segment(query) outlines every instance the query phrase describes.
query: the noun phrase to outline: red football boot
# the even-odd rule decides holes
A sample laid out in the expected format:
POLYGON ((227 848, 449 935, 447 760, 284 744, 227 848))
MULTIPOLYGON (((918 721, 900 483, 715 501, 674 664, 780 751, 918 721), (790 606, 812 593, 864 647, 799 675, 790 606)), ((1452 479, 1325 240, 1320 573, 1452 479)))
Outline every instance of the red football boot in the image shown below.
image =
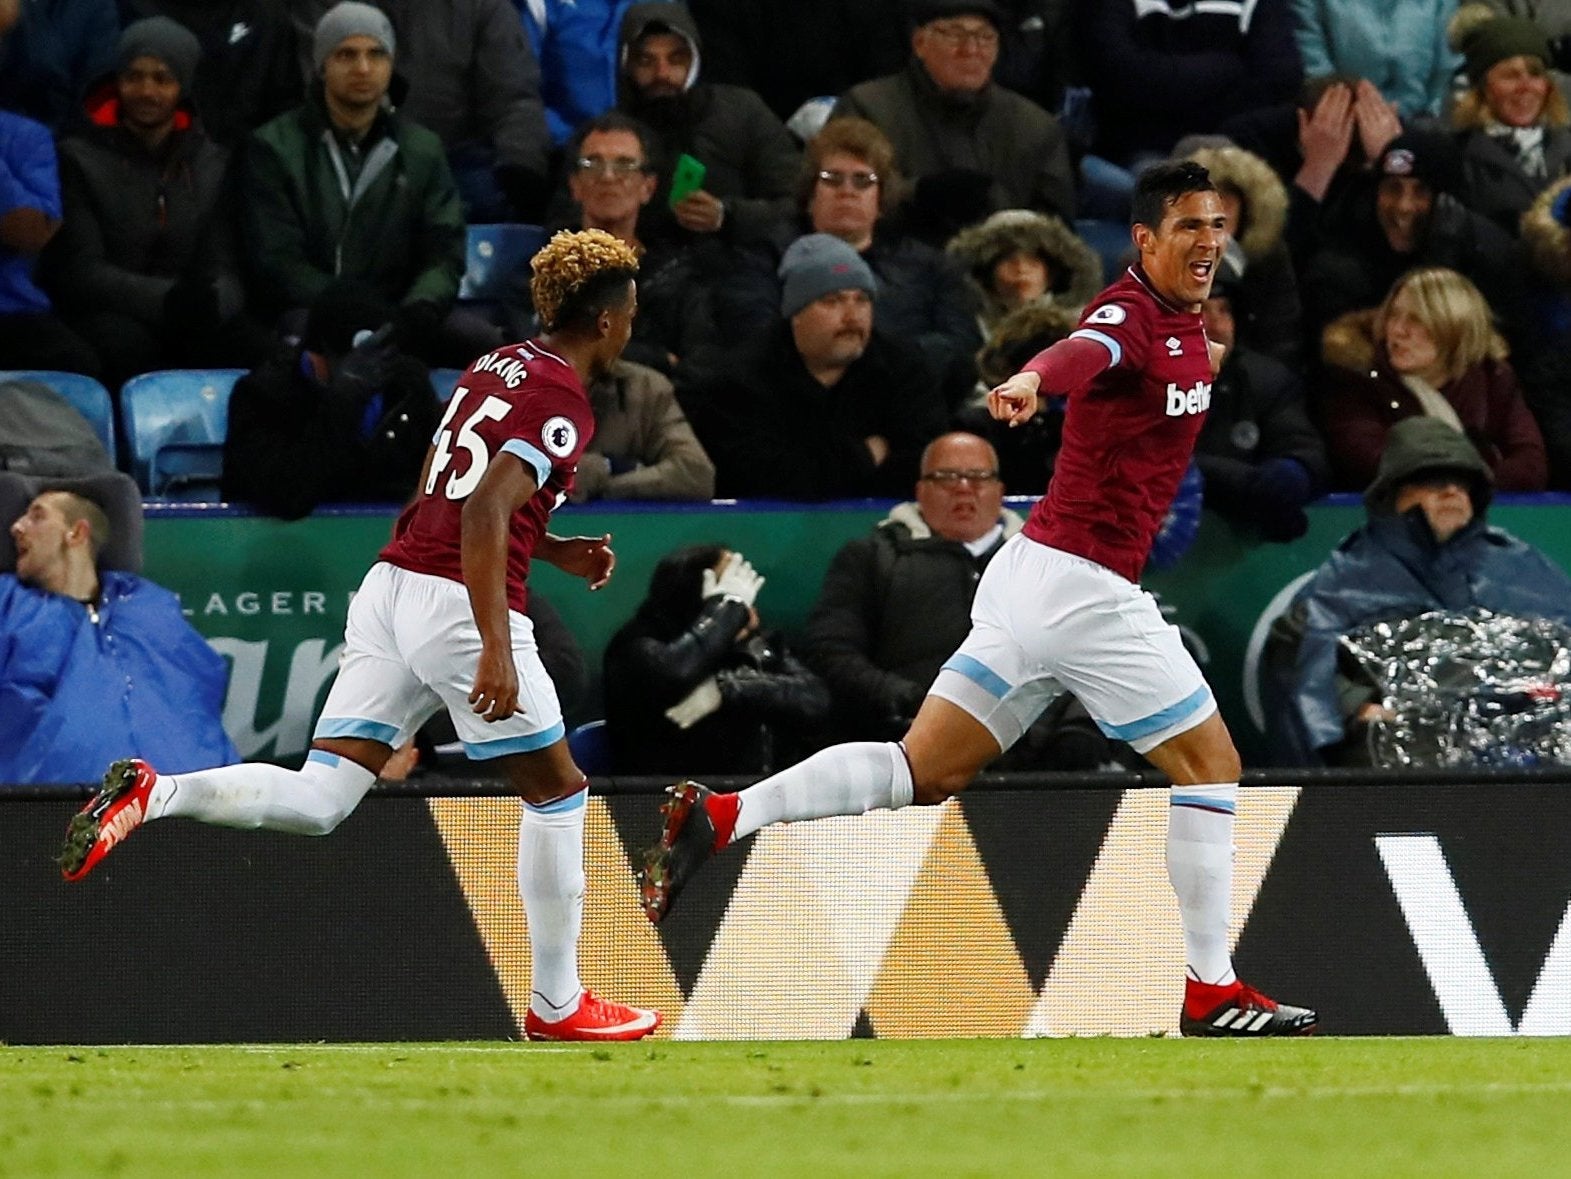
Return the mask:
POLYGON ((65 840, 56 859, 65 880, 74 882, 82 879, 112 850, 143 823, 150 793, 156 778, 156 771, 140 758, 114 761, 105 774, 99 792, 69 823, 65 840))
POLYGON ((1314 1011, 1277 1002, 1241 982, 1220 986, 1205 984, 1186 977, 1185 997, 1180 1020, 1180 1031, 1185 1036, 1236 1037, 1292 1036, 1308 1035, 1316 1029, 1318 1017, 1314 1011))
POLYGON ((662 1019, 660 1013, 603 1000, 585 988, 578 1010, 561 1020, 549 1021, 537 1016, 532 1009, 526 1013, 525 1032, 528 1039, 535 1041, 629 1041, 641 1039, 657 1029, 662 1019))

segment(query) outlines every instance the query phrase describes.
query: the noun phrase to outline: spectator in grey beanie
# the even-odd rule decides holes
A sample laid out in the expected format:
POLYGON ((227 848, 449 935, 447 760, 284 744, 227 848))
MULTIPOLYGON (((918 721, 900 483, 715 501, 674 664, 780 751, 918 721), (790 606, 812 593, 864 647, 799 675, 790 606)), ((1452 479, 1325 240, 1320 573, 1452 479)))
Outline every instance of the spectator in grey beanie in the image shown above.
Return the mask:
POLYGON ((782 282, 781 314, 789 320, 809 304, 828 294, 843 290, 858 290, 866 292, 870 298, 877 296, 877 282, 870 268, 854 248, 839 238, 822 232, 799 237, 785 251, 777 272, 782 282))
POLYGON ((124 31, 118 41, 116 65, 122 72, 140 57, 152 57, 163 63, 178 82, 182 98, 189 98, 197 65, 201 57, 201 47, 195 35, 173 19, 163 16, 154 16, 131 23, 124 31))
POLYGON ((344 0, 327 11, 317 23, 314 33, 312 58, 316 71, 320 73, 326 60, 343 41, 352 36, 366 36, 378 42, 390 57, 396 57, 396 39, 392 25, 385 13, 371 5, 353 0, 344 0))

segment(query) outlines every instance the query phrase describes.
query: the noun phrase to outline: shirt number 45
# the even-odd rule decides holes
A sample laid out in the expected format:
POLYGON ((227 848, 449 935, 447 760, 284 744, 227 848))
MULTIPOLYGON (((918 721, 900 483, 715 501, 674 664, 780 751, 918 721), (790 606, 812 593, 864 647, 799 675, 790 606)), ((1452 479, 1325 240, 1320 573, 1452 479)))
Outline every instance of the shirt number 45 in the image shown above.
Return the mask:
MULTIPOLYGON (((470 452, 470 462, 465 472, 449 475, 443 494, 450 500, 464 499, 475 490, 489 465, 491 456, 486 444, 477 432, 477 427, 486 421, 499 421, 509 412, 511 405, 503 399, 488 395, 477 409, 467 417, 457 431, 457 446, 470 452)), ((468 390, 460 385, 454 392, 438 430, 431 466, 424 488, 424 494, 432 495, 440 477, 452 463, 455 456, 451 423, 468 390)))

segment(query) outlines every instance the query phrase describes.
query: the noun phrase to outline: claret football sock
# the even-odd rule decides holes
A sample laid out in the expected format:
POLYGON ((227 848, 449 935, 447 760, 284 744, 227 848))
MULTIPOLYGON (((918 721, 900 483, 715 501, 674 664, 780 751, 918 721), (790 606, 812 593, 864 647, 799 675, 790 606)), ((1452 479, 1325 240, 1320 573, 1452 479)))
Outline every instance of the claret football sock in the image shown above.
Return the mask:
POLYGON ((740 839, 771 823, 860 814, 877 809, 897 809, 912 803, 914 790, 909 764, 901 747, 895 743, 854 742, 827 748, 737 794, 739 804, 732 839, 740 839))
POLYGON ((1228 920, 1232 881, 1234 820, 1238 787, 1236 783, 1172 786, 1170 800, 1167 858, 1168 874, 1178 900, 1184 935, 1188 972, 1195 981, 1214 986, 1232 986, 1236 981, 1230 956, 1228 920))
POLYGON ((526 915, 532 955, 531 1008, 539 1018, 556 1022, 575 1011, 581 994, 577 955, 585 888, 583 848, 588 783, 567 797, 543 804, 524 803, 519 827, 517 880, 526 915))

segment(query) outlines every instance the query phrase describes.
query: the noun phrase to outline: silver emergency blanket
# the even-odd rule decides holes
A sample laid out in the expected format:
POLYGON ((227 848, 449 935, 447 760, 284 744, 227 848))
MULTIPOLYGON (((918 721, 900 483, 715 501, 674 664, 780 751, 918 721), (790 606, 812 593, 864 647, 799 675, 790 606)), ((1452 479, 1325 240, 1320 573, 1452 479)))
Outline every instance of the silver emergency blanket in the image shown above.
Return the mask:
POLYGON ((1343 637, 1341 659, 1353 661, 1359 670, 1354 679, 1379 685, 1375 698, 1393 717, 1369 725, 1370 757, 1376 766, 1529 766, 1571 762, 1571 627, 1555 621, 1496 614, 1482 609, 1465 612, 1432 611, 1408 619, 1370 624, 1343 637))

